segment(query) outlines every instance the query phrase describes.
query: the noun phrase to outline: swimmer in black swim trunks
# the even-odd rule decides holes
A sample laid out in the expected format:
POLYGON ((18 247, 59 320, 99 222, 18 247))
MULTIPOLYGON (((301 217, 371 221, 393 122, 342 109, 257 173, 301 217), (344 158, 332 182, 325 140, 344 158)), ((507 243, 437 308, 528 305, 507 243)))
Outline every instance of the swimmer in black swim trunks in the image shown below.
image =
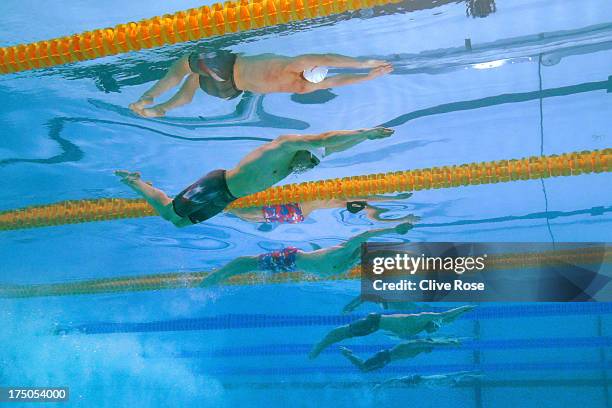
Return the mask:
POLYGON ((346 272, 358 263, 361 253, 361 244, 372 238, 390 233, 406 234, 412 228, 412 224, 404 223, 391 228, 369 230, 352 238, 342 244, 328 248, 307 252, 291 247, 257 256, 246 256, 240 257, 212 273, 202 281, 201 286, 209 286, 217 284, 234 276, 251 272, 264 271, 275 273, 297 271, 317 276, 328 276, 341 274, 346 272))
POLYGON ((280 92, 301 94, 366 81, 392 72, 393 68, 388 62, 379 60, 362 60, 335 54, 314 54, 291 57, 269 54, 250 56, 238 55, 226 50, 207 47, 183 57, 174 63, 163 78, 141 96, 138 101, 130 104, 130 109, 142 117, 163 117, 167 111, 182 106, 191 102, 197 89, 201 89, 209 95, 223 99, 233 99, 246 91, 262 94, 280 92), (187 77, 180 89, 172 98, 163 103, 150 107, 158 96, 181 83, 187 77), (370 73, 340 74, 327 77, 328 67, 341 68, 368 69, 370 73))
POLYGON ((385 128, 374 128, 351 131, 333 131, 315 135, 285 135, 261 146, 248 155, 235 167, 229 170, 213 170, 184 190, 172 199, 162 191, 141 180, 140 173, 121 170, 114 172, 123 182, 140 194, 156 211, 162 217, 179 228, 204 221, 220 213, 234 200, 266 189, 276 184, 292 173, 299 172, 314 168, 320 161, 315 152, 321 156, 345 150, 364 141, 389 137, 393 134, 393 130, 385 128))
POLYGON ((393 361, 404 359, 412 358, 422 353, 430 353, 435 347, 442 346, 460 346, 460 339, 452 338, 424 338, 422 339, 413 339, 405 341, 389 349, 381 350, 367 360, 363 360, 353 354, 351 350, 345 347, 340 347, 342 354, 361 371, 366 372, 377 370, 382 368, 393 361))
POLYGON ((326 348, 335 343, 351 338, 365 336, 380 330, 389 332, 401 338, 408 338, 424 331, 428 333, 432 333, 436 331, 443 325, 451 322, 464 313, 472 310, 474 306, 465 305, 443 312, 425 312, 414 314, 402 314, 382 315, 378 313, 371 313, 367 317, 355 321, 347 325, 338 327, 329 332, 319 343, 314 346, 309 355, 309 358, 314 359, 326 348))

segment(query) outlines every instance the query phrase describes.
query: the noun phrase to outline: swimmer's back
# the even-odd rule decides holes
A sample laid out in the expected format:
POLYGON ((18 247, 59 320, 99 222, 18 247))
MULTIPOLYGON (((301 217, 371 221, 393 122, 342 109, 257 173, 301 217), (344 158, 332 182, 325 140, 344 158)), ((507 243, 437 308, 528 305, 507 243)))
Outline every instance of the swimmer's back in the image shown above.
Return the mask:
POLYGON ((291 69, 291 63, 295 60, 293 58, 271 54, 263 54, 255 56, 239 56, 235 67, 234 78, 238 89, 259 93, 286 92, 290 93, 299 92, 301 88, 308 86, 308 82, 301 77, 300 73, 291 69))

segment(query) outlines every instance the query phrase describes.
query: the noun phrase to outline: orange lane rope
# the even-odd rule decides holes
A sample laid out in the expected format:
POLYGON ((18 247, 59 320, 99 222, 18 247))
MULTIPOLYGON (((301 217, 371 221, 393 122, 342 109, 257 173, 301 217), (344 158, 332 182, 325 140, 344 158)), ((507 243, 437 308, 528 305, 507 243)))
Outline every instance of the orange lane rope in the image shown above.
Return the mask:
MULTIPOLYGON (((27 285, 0 285, 0 297, 7 298, 17 298, 105 293, 146 291, 168 289, 195 288, 210 273, 206 272, 194 272, 192 273, 177 273, 159 274, 129 277, 120 277, 64 283, 27 285)), ((612 262, 612 249, 602 246, 598 247, 526 253, 498 254, 489 256, 487 260, 487 270, 499 270, 536 267, 544 265, 565 264, 575 264, 608 263, 612 262)), ((307 274, 300 272, 287 272, 270 274, 258 273, 251 273, 235 276, 220 284, 225 285, 254 285, 345 280, 359 279, 361 268, 357 266, 342 274, 322 277, 307 274)))
POLYGON ((243 31, 266 27, 372 7, 402 2, 400 0, 242 0, 229 1, 150 18, 118 25, 113 28, 98 29, 68 36, 26 44, 22 44, 0 48, 0 73, 8 73, 48 67, 162 46, 243 31))
MULTIPOLYGON (((504 160, 457 165, 339 178, 279 186, 242 198, 232 203, 231 208, 257 207, 265 205, 292 202, 304 202, 320 199, 362 197, 376 194, 446 188, 462 186, 486 184, 562 176, 573 176, 583 174, 609 172, 611 168, 612 149, 568 153, 559 155, 533 157, 514 160, 504 160)), ((0 230, 10 230, 127 218, 145 217, 155 215, 154 210, 142 199, 107 198, 65 201, 52 204, 33 206, 0 212, 0 230)))

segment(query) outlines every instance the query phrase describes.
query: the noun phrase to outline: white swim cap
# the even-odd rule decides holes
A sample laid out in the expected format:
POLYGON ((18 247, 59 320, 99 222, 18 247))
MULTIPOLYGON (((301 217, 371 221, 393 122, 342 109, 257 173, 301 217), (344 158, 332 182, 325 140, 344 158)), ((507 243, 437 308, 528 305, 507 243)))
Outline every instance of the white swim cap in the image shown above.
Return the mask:
POLYGON ((312 83, 318 83, 322 82, 325 78, 328 72, 328 67, 323 67, 316 66, 309 69, 303 70, 303 78, 312 83))

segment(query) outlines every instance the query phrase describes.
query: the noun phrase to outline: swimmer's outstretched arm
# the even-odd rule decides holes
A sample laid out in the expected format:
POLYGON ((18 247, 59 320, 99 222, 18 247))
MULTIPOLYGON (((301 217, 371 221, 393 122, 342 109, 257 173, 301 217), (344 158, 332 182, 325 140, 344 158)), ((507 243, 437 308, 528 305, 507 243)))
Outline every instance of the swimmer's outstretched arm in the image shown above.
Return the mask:
POLYGON ((381 222, 410 222, 414 223, 420 220, 419 217, 412 214, 409 214, 399 218, 382 218, 382 214, 383 214, 389 211, 389 209, 381 208, 371 205, 366 206, 366 212, 369 218, 381 222))
POLYGON ((417 384, 419 380, 420 376, 416 375, 410 375, 406 376, 388 379, 374 386, 372 389, 376 391, 381 389, 381 388, 398 385, 401 385, 405 387, 411 387, 417 384))
POLYGON ((372 69, 368 74, 340 74, 331 76, 318 83, 310 85, 317 89, 325 89, 348 85, 354 84, 371 80, 390 73, 394 70, 391 65, 386 65, 372 69))
POLYGON ((409 198, 413 196, 413 193, 409 192, 402 192, 404 193, 399 193, 392 195, 387 195, 373 194, 368 196, 364 198, 364 200, 371 201, 386 201, 401 200, 409 198))
POLYGON ((366 60, 335 54, 306 54, 294 58, 290 66, 291 68, 301 72, 306 69, 309 69, 315 66, 321 66, 343 68, 353 68, 357 69, 364 68, 374 68, 385 65, 390 65, 387 61, 371 59, 366 60))
POLYGON ((200 286, 205 287, 215 285, 232 277, 233 276, 256 271, 258 267, 258 258, 254 256, 244 256, 235 259, 226 265, 209 274, 208 276, 204 278, 200 284, 200 286))
POLYGON ((389 137, 395 132, 392 129, 379 127, 380 128, 374 128, 344 131, 332 131, 314 135, 301 135, 281 137, 278 144, 281 149, 294 151, 320 148, 325 148, 327 154, 344 150, 366 140, 370 140, 389 137))
POLYGON ((439 315, 441 318, 441 323, 448 324, 456 320, 459 316, 476 308, 476 305, 464 305, 442 312, 440 312, 439 315))
POLYGON ((427 353, 432 351, 436 347, 443 346, 454 347, 458 347, 462 344, 459 338, 426 338, 424 339, 414 339, 402 342, 391 349, 391 359, 394 360, 413 358, 422 353, 427 353))
POLYGON ((453 385, 457 385, 463 382, 473 381, 482 379, 485 376, 479 371, 459 371, 461 372, 449 373, 448 376, 452 378, 453 385))
POLYGON ((403 235, 407 233, 413 227, 411 223, 403 223, 390 228, 382 228, 369 230, 350 238, 345 242, 337 246, 319 251, 326 251, 328 254, 332 251, 345 251, 347 255, 353 253, 360 248, 362 244, 373 238, 393 232, 403 235))

